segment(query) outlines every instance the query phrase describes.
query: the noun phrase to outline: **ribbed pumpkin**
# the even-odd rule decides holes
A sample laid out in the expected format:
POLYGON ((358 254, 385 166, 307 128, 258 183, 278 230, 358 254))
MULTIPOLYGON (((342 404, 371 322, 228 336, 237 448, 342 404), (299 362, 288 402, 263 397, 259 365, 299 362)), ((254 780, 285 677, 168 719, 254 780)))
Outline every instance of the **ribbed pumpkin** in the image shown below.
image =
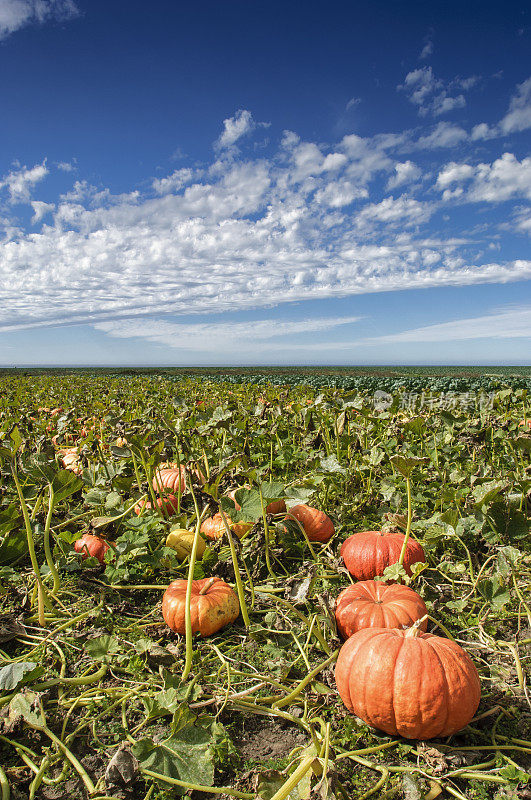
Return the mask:
MULTIPOLYGON (((171 516, 177 513, 179 508, 179 502, 177 497, 171 494, 164 497, 157 498, 157 506, 162 509, 165 516, 171 516)), ((153 505, 151 501, 144 500, 134 506, 134 512, 138 515, 144 510, 153 510, 153 505)))
POLYGON ((426 739, 450 736, 465 727, 473 717, 480 701, 480 682, 477 670, 467 653, 456 643, 448 639, 421 632, 414 627, 407 630, 369 628, 357 632, 346 641, 341 650, 335 668, 335 675, 338 692, 349 711, 359 717, 369 725, 391 735, 399 735, 408 739, 426 739))
MULTIPOLYGON (((267 514, 275 514, 282 513, 286 511, 286 505, 284 500, 271 501, 266 507, 265 510, 267 514)), ((235 498, 236 491, 239 489, 234 489, 226 493, 228 497, 233 500, 236 510, 240 511, 241 507, 238 503, 235 498)), ((241 488, 252 489, 248 484, 241 488)))
MULTIPOLYGON (((346 639, 358 631, 367 628, 407 628, 428 613, 425 603, 419 595, 409 587, 397 584, 388 585, 380 581, 363 581, 350 586, 343 590, 337 598, 335 613, 338 629, 342 637, 346 639)), ((425 631, 428 625, 425 619, 420 628, 425 631)))
MULTIPOLYGON (((220 538, 225 532, 225 526, 220 512, 213 516, 204 520, 201 526, 200 530, 207 539, 214 540, 220 538)), ((240 538, 252 528, 252 523, 243 522, 235 523, 231 520, 229 516, 225 514, 226 521, 232 533, 240 538)))
POLYGON ((296 519, 302 526, 310 542, 325 542, 329 541, 335 532, 334 526, 330 518, 324 512, 305 504, 299 504, 289 509, 285 519, 296 519))
POLYGON ((60 461, 64 468, 73 472, 74 474, 79 475, 83 472, 83 467, 79 459, 79 453, 77 448, 69 448, 64 450, 60 451, 61 457, 60 461))
MULTIPOLYGON (((172 493, 178 493, 179 487, 182 494, 186 489, 186 467, 173 462, 165 462, 160 465, 155 474, 152 482, 153 488, 157 493, 168 491, 172 493)), ((203 484, 205 480, 203 473, 197 469, 190 469, 191 473, 199 483, 203 484)))
MULTIPOLYGON (((165 546, 174 550, 179 558, 183 559, 191 554, 195 535, 195 532, 186 530, 179 527, 175 527, 170 530, 165 542, 165 546)), ((203 538, 199 535, 197 549, 197 558, 201 559, 206 549, 206 545, 203 538)))
MULTIPOLYGON (((404 539, 404 534, 397 532, 371 531, 363 531, 350 536, 343 544, 340 552, 346 567, 352 576, 360 581, 369 580, 382 575, 385 568, 390 565, 398 562, 404 539)), ((408 541, 403 565, 407 574, 411 576, 411 564, 425 561, 425 554, 422 547, 411 537, 408 541)))
MULTIPOLYGON (((192 633, 199 633, 203 637, 211 635, 236 619, 239 613, 239 602, 237 596, 230 586, 220 579, 213 577, 193 581, 190 605, 192 633)), ((162 615, 167 625, 174 631, 183 635, 185 634, 185 611, 187 580, 180 579, 172 582, 164 593, 162 604, 162 615)))
POLYGON ((97 559, 101 564, 105 564, 105 554, 109 548, 109 544, 103 539, 101 537, 86 533, 79 539, 74 542, 74 551, 81 554, 83 559, 91 556, 97 559))

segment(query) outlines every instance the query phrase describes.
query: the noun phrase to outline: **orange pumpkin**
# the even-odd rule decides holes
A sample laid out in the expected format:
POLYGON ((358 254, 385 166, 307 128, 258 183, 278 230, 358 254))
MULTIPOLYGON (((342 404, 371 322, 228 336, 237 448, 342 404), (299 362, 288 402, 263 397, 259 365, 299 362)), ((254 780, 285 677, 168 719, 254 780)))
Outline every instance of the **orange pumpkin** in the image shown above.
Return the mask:
POLYGON ((269 503, 266 507, 266 514, 278 514, 286 512, 286 505, 285 501, 281 499, 282 500, 273 501, 269 503))
POLYGON ((421 632, 414 626, 406 631, 388 628, 368 628, 357 632, 346 641, 341 650, 335 668, 335 675, 338 692, 349 711, 359 717, 369 725, 393 736, 399 735, 408 739, 426 739, 449 736, 459 731, 471 721, 477 709, 480 698, 480 682, 477 670, 467 653, 456 643, 448 639, 421 632))
MULTIPOLYGON (((165 516, 171 516, 174 514, 178 513, 179 507, 179 498, 171 494, 164 497, 157 498, 157 506, 162 509, 165 516)), ((152 510, 153 506, 152 502, 145 499, 135 505, 134 510, 138 516, 144 510, 152 510)))
MULTIPOLYGON (((425 603, 419 595, 409 587, 396 584, 388 585, 380 581, 363 581, 350 586, 343 590, 338 597, 335 612, 338 629, 342 637, 346 639, 361 629, 370 628, 407 628, 428 613, 425 603)), ((423 632, 427 627, 427 619, 420 625, 423 632)))
MULTIPOLYGON (((240 608, 237 595, 227 583, 215 577, 192 581, 192 591, 190 605, 192 633, 198 633, 203 637, 209 636, 216 632, 226 625, 232 623, 238 616, 240 608)), ((165 591, 162 603, 162 616, 167 625, 174 631, 183 635, 185 634, 185 613, 187 581, 180 579, 172 582, 165 591)))
MULTIPOLYGON (((186 489, 186 467, 173 462, 165 462, 160 465, 155 474, 153 480, 153 488, 158 494, 166 490, 172 493, 179 493, 179 487, 182 494, 186 489)), ((206 480, 202 472, 197 469, 191 469, 191 473, 200 484, 204 484, 206 480)))
POLYGON ((109 544, 103 539, 101 537, 86 533, 79 539, 74 542, 74 551, 82 554, 82 558, 84 559, 91 556, 97 559, 101 564, 105 564, 105 554, 109 548, 109 544))
MULTIPOLYGON (((225 526, 220 512, 213 516, 204 520, 199 531, 208 539, 213 540, 220 538, 225 532, 225 526)), ((234 523, 226 513, 225 518, 230 529, 233 534, 240 538, 252 528, 252 523, 244 522, 234 523)))
MULTIPOLYGON (((346 567, 352 576, 360 581, 369 580, 382 575, 385 568, 390 565, 398 562, 404 540, 404 534, 397 532, 371 531, 363 531, 350 536, 343 544, 340 552, 346 567)), ((417 562, 424 562, 426 558, 422 546, 410 537, 407 544, 403 565, 407 574, 411 576, 411 565, 417 562)))
POLYGON ((285 519, 296 519, 302 526, 310 542, 328 542, 335 533, 334 525, 331 520, 324 512, 304 504, 299 504, 289 509, 285 519))

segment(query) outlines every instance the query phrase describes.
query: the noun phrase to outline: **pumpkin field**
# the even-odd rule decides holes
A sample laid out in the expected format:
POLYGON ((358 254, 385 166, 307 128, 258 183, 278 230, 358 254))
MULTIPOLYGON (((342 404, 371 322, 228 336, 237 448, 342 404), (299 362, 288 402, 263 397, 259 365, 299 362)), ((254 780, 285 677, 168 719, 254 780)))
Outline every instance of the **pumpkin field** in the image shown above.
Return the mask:
POLYGON ((141 374, 87 372, 4 373, 0 378, 0 799, 164 800, 180 796, 278 800, 364 800, 368 798, 511 800, 531 799, 531 695, 527 675, 531 655, 530 540, 531 485, 530 376, 434 375, 310 375, 150 371, 141 374))

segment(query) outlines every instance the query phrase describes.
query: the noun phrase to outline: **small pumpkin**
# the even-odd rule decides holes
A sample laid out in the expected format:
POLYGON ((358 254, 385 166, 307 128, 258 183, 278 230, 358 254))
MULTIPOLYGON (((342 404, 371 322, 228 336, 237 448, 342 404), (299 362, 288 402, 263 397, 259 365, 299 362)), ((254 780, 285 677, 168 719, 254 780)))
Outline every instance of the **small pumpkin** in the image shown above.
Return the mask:
MULTIPOLYGON (((153 488, 157 493, 161 493, 165 490, 173 493, 184 492, 186 489, 186 467, 173 462, 164 462, 158 467, 153 478, 153 488)), ((206 480, 202 472, 197 469, 191 469, 190 471, 199 484, 204 484, 206 480)))
POLYGON ((324 512, 305 504, 299 504, 290 508, 285 519, 296 519, 302 526, 310 542, 327 542, 331 539, 335 532, 334 526, 331 519, 324 512))
MULTIPOLYGON (((214 540, 222 537, 226 530, 221 514, 218 512, 213 516, 204 520, 201 526, 200 531, 207 539, 214 540)), ((244 522, 234 523, 226 513, 225 518, 230 529, 233 534, 240 538, 253 527, 253 523, 244 522)))
MULTIPOLYGON (((165 516, 171 516, 179 512, 179 502, 178 497, 170 494, 164 497, 157 498, 157 506, 162 509, 165 516)), ((153 503, 145 499, 135 505, 134 510, 137 515, 140 515, 143 510, 147 510, 148 511, 153 509, 153 503)))
MULTIPOLYGON (((175 551, 180 559, 184 559, 191 554, 195 535, 194 531, 189 531, 176 526, 171 529, 164 544, 175 551)), ((206 548, 206 544, 203 538, 199 535, 197 549, 197 557, 201 560, 206 548)))
POLYGON ((394 628, 366 628, 352 635, 344 644, 339 654, 335 669, 335 678, 339 694, 349 711, 359 717, 369 725, 390 735, 422 740, 449 736, 458 732, 470 722, 476 712, 480 698, 480 683, 477 669, 468 655, 458 644, 448 639, 420 631, 414 626, 405 631, 394 628))
MULTIPOLYGON (((360 581, 371 580, 377 576, 381 576, 387 566, 398 562, 405 536, 398 532, 372 531, 363 531, 352 535, 343 542, 340 553, 346 567, 352 576, 360 581)), ((410 537, 406 549, 403 565, 407 574, 411 576, 411 568, 412 564, 426 560, 424 551, 420 544, 410 537)))
POLYGON ((100 564, 105 564, 105 554, 109 548, 109 544, 105 540, 98 536, 92 534, 86 533, 79 539, 74 542, 74 551, 81 554, 83 559, 84 559, 90 556, 96 558, 100 564))
MULTIPOLYGON (((335 613, 338 629, 342 637, 346 639, 358 631, 367 628, 407 628, 429 613, 423 600, 412 588, 397 584, 388 585, 380 581, 364 581, 353 584, 342 591, 337 599, 335 613)), ((424 632, 427 628, 427 619, 419 625, 424 632)))
POLYGON ((61 457, 60 461, 64 468, 73 472, 74 474, 79 475, 83 473, 83 467, 79 459, 79 453, 77 448, 67 448, 67 449, 60 451, 61 457))
MULTIPOLYGON (((238 597, 229 585, 216 577, 211 577, 192 581, 192 590, 190 606, 192 633, 198 633, 203 637, 209 636, 231 623, 237 618, 240 611, 238 597)), ((185 635, 185 612, 187 581, 183 579, 179 579, 172 582, 165 591, 162 603, 162 616, 167 625, 174 631, 182 635, 185 635)))

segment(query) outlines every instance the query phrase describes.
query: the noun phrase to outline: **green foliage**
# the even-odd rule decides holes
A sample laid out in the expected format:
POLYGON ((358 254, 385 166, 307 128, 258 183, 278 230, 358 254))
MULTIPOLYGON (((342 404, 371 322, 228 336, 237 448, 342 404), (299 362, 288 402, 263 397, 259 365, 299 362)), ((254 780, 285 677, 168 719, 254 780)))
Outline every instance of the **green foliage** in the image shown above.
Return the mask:
MULTIPOLYGON (((531 372, 448 375, 444 370, 374 371, 337 370, 259 370, 77 372, 4 375, 0 402, 0 701, 4 716, 0 758, 25 795, 35 772, 21 756, 22 751, 51 781, 71 779, 72 771, 61 773, 63 756, 40 739, 45 720, 61 741, 101 765, 121 742, 132 739, 139 770, 127 794, 165 799, 185 791, 162 778, 219 787, 226 784, 267 799, 281 786, 310 747, 322 746, 329 730, 329 776, 322 784, 312 771, 293 792, 333 797, 359 796, 371 789, 383 764, 412 769, 412 782, 390 772, 380 792, 427 795, 430 774, 467 798, 518 795, 526 782, 521 751, 509 749, 515 740, 526 740, 525 655, 531 497, 527 395, 531 372), (403 580, 421 594, 442 636, 449 632, 469 650, 482 676, 483 702, 473 726, 441 747, 397 743, 347 714, 336 699, 332 668, 322 671, 288 704, 275 706, 339 645, 332 604, 349 582, 338 553, 345 538, 359 530, 406 527, 406 479, 411 478, 412 533, 426 551, 426 564, 416 564, 411 577, 395 564, 384 570, 383 580, 403 580), (194 531, 197 506, 207 517, 221 509, 235 521, 251 521, 252 529, 234 543, 250 615, 248 632, 240 620, 207 640, 194 638, 191 678, 182 683, 185 643, 161 624, 161 594, 170 581, 187 576, 188 564, 164 544, 173 524, 194 531), (155 509, 136 515, 133 506, 151 493, 154 471, 164 460, 187 464, 194 483, 183 491, 177 516, 166 518, 155 509), (296 523, 262 513, 269 502, 284 499, 288 507, 304 502, 327 512, 337 532, 329 544, 308 545, 296 523), (45 627, 37 625, 36 588, 21 505, 11 472, 15 465, 49 602, 43 608, 45 627), (84 533, 103 535, 111 545, 103 565, 73 553, 72 543, 84 533), (478 769, 493 756, 488 770, 505 783, 499 785, 445 774, 459 767, 478 769), (77 447, 83 475, 59 468, 60 447, 77 447), (46 529, 62 584, 56 598, 44 550, 46 529), (341 752, 393 744, 362 756, 373 764, 336 758, 341 752), (38 407, 53 408, 61 404, 65 410, 54 418, 38 407), (499 756, 479 749, 503 741, 499 756), (204 484, 193 477, 197 467, 207 478, 204 484), (240 512, 226 494, 233 490, 240 512)), ((210 543, 193 577, 216 575, 234 585, 234 566, 226 537, 210 543)))

